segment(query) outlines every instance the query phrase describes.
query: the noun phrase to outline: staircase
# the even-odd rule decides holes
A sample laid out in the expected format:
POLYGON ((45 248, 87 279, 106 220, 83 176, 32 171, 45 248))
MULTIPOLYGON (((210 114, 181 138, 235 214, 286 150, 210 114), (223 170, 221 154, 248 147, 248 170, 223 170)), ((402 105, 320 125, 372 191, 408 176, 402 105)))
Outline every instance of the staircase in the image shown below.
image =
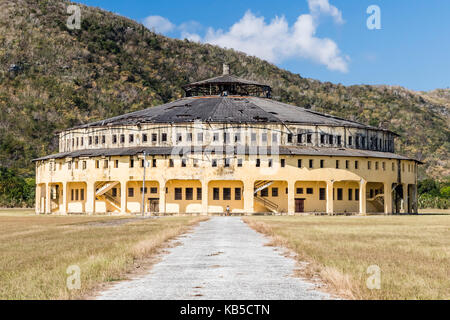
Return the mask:
POLYGON ((254 195, 254 199, 272 212, 276 213, 277 211, 278 213, 278 205, 271 201, 263 197, 259 196, 258 197, 258 192, 267 188, 273 184, 274 184, 274 181, 260 181, 255 184, 254 195))
POLYGON ((372 203, 377 209, 377 210, 381 212, 384 211, 384 194, 380 194, 376 195, 372 198, 369 198, 369 194, 367 194, 367 201, 373 202, 372 203))
POLYGON ((96 194, 97 197, 102 195, 109 191, 110 190, 114 187, 120 183, 116 181, 117 182, 102 182, 97 185, 97 189, 96 194))
POLYGON ((116 209, 116 210, 121 211, 121 202, 119 198, 113 196, 110 192, 113 188, 119 184, 119 182, 102 182, 96 185, 96 191, 95 195, 98 200, 107 202, 116 209))

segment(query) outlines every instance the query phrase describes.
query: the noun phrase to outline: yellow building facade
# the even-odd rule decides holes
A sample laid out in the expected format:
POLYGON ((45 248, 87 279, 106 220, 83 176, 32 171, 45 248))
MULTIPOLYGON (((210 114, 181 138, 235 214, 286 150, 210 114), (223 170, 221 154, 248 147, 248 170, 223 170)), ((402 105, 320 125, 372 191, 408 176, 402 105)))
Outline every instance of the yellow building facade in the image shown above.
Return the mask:
POLYGON ((284 214, 309 213, 322 214, 417 213, 417 167, 420 162, 394 153, 396 133, 271 100, 271 87, 225 74, 221 76, 185 86, 186 97, 167 104, 72 128, 59 133, 59 153, 36 159, 36 213, 68 214, 73 213, 106 213, 127 214, 146 212, 164 214, 190 213, 209 214, 230 212, 236 214, 271 213, 284 214))

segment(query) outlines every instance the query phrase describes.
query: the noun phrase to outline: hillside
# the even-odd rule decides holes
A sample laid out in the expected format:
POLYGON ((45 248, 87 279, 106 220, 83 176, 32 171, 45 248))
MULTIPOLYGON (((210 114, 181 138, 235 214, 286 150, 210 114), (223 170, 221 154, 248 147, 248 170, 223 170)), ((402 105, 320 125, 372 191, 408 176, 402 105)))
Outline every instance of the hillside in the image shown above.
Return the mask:
POLYGON ((99 9, 82 6, 82 30, 67 30, 66 1, 0 0, 0 166, 16 170, 17 174, 25 177, 34 175, 31 159, 58 151, 54 132, 72 126, 156 105, 182 97, 182 84, 221 74, 222 61, 227 61, 236 75, 271 84, 275 99, 392 130, 400 134, 397 152, 422 160, 427 164, 421 168, 420 177, 428 176, 441 179, 450 176, 449 161, 450 138, 449 121, 449 92, 444 90, 427 93, 418 93, 400 87, 378 86, 346 86, 307 79, 245 54, 212 46, 172 39, 153 33, 134 21, 99 9))

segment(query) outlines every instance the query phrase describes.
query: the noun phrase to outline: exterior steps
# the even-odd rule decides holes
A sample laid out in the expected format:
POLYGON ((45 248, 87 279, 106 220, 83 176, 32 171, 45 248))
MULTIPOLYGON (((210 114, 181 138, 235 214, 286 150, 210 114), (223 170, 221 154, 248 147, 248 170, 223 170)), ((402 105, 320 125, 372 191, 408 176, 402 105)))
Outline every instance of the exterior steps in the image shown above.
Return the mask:
POLYGON ((118 184, 120 183, 116 181, 114 182, 110 182, 102 183, 96 192, 96 195, 97 197, 103 195, 114 187, 118 184))

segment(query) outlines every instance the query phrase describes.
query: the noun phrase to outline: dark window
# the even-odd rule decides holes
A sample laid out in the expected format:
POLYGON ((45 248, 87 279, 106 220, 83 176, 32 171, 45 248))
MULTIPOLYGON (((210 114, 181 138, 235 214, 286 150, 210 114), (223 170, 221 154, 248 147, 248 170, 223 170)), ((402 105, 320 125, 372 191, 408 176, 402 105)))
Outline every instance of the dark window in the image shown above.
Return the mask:
POLYGON ((182 200, 182 188, 175 188, 175 200, 182 200))
POLYGON ((154 133, 152 135, 152 142, 157 142, 157 135, 158 134, 154 133))
POLYGON ((297 143, 301 143, 302 141, 302 134, 297 134, 297 143))
POLYGON ((115 144, 117 143, 117 135, 113 135, 112 138, 112 143, 115 144))
POLYGON ((320 160, 320 168, 324 168, 324 160, 320 160))
POLYGON ((212 161, 212 167, 217 167, 217 161, 218 160, 214 159, 212 161))
POLYGON ((340 145, 341 145, 342 139, 340 135, 338 136, 337 137, 337 144, 340 145))
POLYGON ((219 134, 218 133, 214 133, 213 136, 213 141, 218 141, 219 139, 219 134))
POLYGON ((278 188, 272 188, 272 197, 278 197, 278 188))
POLYGON ((292 143, 293 134, 292 136, 292 134, 288 134, 287 139, 288 143, 292 143))
POLYGON ((84 189, 80 189, 80 200, 83 201, 84 201, 84 189))
POLYGON ((187 188, 185 189, 186 195, 186 200, 193 200, 193 188, 187 188))
POLYGON ((274 160, 270 159, 268 161, 268 167, 272 167, 273 163, 273 161, 274 160))
POLYGON ((241 188, 235 188, 235 200, 241 200, 241 188))
POLYGON ((371 168, 371 161, 368 161, 367 165, 367 169, 370 170, 371 168))
POLYGON ((105 144, 106 143, 106 139, 105 135, 102 135, 102 144, 105 144))
POLYGON ((309 168, 313 168, 313 161, 311 158, 309 161, 309 168))
POLYGON ((349 146, 351 146, 353 141, 353 137, 351 136, 349 136, 348 142, 349 146))
MULTIPOLYGON (((97 169, 100 167, 99 163, 101 162, 98 160, 96 160, 96 165, 95 165, 97 169)), ((71 162, 69 162, 69 166, 71 166, 71 162)), ((70 170, 70 167, 69 168, 70 170)))
POLYGON ((321 134, 320 139, 321 144, 324 144, 325 142, 325 135, 321 134))
POLYGON ((355 200, 358 201, 359 201, 359 189, 355 189, 355 200))
POLYGON ((84 161, 82 163, 82 168, 84 171, 87 167, 87 163, 88 162, 84 161))
POLYGON ((320 188, 319 191, 319 200, 324 200, 326 199, 326 195, 325 188, 320 188))
POLYGON ((174 163, 173 159, 169 159, 169 167, 174 167, 174 163))
POLYGON ((108 168, 109 166, 109 161, 108 160, 104 160, 104 168, 108 168))
POLYGON ((134 141, 134 136, 135 135, 131 134, 129 136, 129 143, 133 143, 134 141))
POLYGON ((243 160, 242 159, 238 159, 238 165, 237 163, 238 167, 242 167, 243 165, 243 160))
POLYGON ((297 194, 303 194, 303 188, 297 188, 296 191, 297 194))
POLYGON ((260 159, 256 159, 256 167, 260 167, 260 159))
POLYGON ((157 160, 156 159, 152 159, 152 167, 157 167, 157 160))
POLYGON ((312 135, 311 134, 307 134, 307 143, 312 143, 312 135))
POLYGON ((307 188, 306 191, 307 194, 313 194, 313 188, 307 188))
POLYGON ((144 194, 147 194, 147 190, 148 191, 146 186, 144 189, 141 187, 140 188, 140 193, 142 194, 144 190, 144 194))
POLYGON ((141 161, 141 167, 143 168, 145 165, 145 161, 143 158, 141 161))
POLYGON ((125 143, 125 136, 126 135, 122 134, 120 136, 120 143, 125 143))
POLYGON ((220 189, 218 188, 213 188, 213 200, 220 200, 220 189))
POLYGON ((379 168, 379 163, 377 162, 375 162, 375 170, 378 170, 379 168))
POLYGON ((71 201, 74 201, 74 189, 71 189, 71 201))
POLYGON ((281 159, 281 167, 285 167, 285 159, 281 159))
POLYGON ((231 200, 231 188, 223 188, 223 200, 231 200))
POLYGON ((339 160, 336 160, 336 169, 339 169, 340 165, 340 164, 339 160))
POLYGON ((89 145, 92 145, 92 138, 93 137, 89 136, 89 145))
POLYGON ((79 199, 79 191, 77 188, 75 191, 75 200, 78 201, 79 199))
POLYGON ((162 142, 167 142, 167 133, 162 133, 162 138, 161 136, 162 142))
POLYGON ((261 197, 268 197, 268 188, 264 188, 266 189, 261 190, 261 197))
POLYGON ((337 200, 343 200, 343 189, 341 188, 337 188, 337 200))
POLYGON ((197 188, 197 200, 202 200, 202 188, 197 188))
POLYGON ((358 169, 358 161, 355 161, 355 169, 358 169))
POLYGON ((229 167, 230 165, 230 159, 224 159, 224 167, 229 167))
POLYGON ((97 145, 99 142, 99 137, 97 136, 95 136, 95 144, 97 145))
POLYGON ((147 134, 142 134, 142 142, 147 142, 148 141, 148 137, 147 134))
POLYGON ((179 133, 177 135, 177 142, 182 142, 182 135, 183 134, 179 133))
POLYGON ((133 168, 134 166, 134 159, 130 159, 130 168, 133 168))
POLYGON ((365 148, 366 141, 364 140, 366 140, 365 137, 362 137, 361 140, 362 140, 361 145, 362 143, 362 148, 365 148))
POLYGON ((128 188, 128 197, 134 197, 134 188, 128 188))
POLYGON ((329 144, 333 144, 334 143, 333 140, 333 135, 329 135, 328 138, 328 142, 329 144))
POLYGON ((262 136, 262 142, 267 142, 267 133, 263 133, 262 136))
POLYGON ((352 201, 353 195, 353 190, 352 189, 348 189, 348 200, 351 201, 352 201))
POLYGON ((302 160, 300 159, 298 159, 298 168, 301 168, 302 166, 302 160))
POLYGON ((187 163, 187 160, 186 159, 182 159, 181 162, 181 167, 186 167, 187 163))
POLYGON ((155 194, 158 192, 157 189, 157 187, 153 187, 151 188, 150 189, 150 193, 155 194))
POLYGON ((346 165, 346 169, 349 169, 349 160, 347 160, 345 161, 346 165))
POLYGON ((117 188, 112 188, 112 195, 113 197, 117 197, 117 188))
POLYGON ((80 140, 80 144, 82 147, 84 143, 84 139, 82 136, 80 140))

